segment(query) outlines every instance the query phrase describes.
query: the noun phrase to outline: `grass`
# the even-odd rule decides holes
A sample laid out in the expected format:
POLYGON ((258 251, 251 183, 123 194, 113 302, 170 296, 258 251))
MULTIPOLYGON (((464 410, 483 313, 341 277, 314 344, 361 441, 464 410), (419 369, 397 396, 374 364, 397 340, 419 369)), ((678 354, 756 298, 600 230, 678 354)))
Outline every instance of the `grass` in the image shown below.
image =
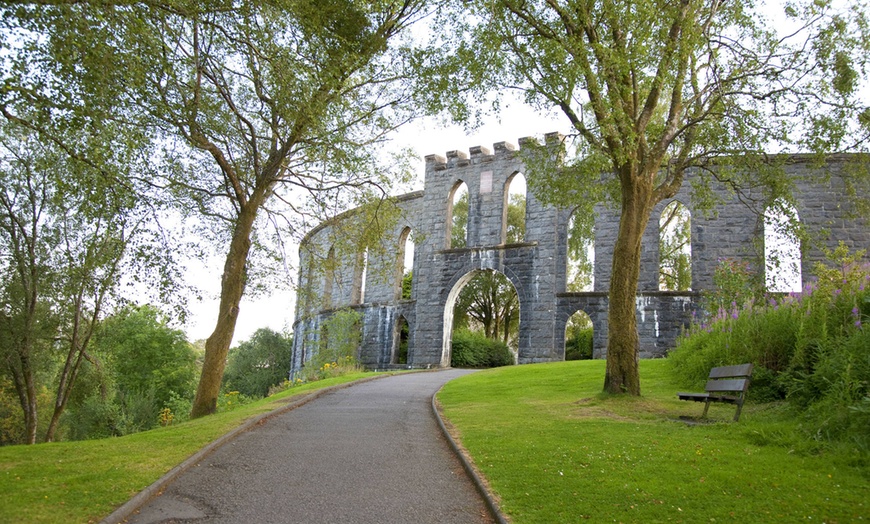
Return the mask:
POLYGON ((443 410, 481 473, 485 476, 508 517, 515 523, 598 522, 853 522, 870 519, 870 471, 865 456, 797 437, 797 423, 780 404, 746 404, 739 423, 731 423, 734 406, 712 405, 709 417, 722 423, 687 425, 678 417, 699 415, 703 404, 679 401, 663 360, 641 361, 643 398, 610 397, 600 393, 604 374, 604 361, 584 361, 509 367, 477 373, 448 383, 438 396, 443 410))
POLYGON ((3 499, 0 509, 0 523, 51 523, 98 522, 127 500, 210 442, 237 427, 251 417, 276 409, 293 396, 371 376, 371 373, 357 373, 298 386, 268 398, 225 412, 176 425, 121 437, 98 440, 41 444, 33 446, 16 446, 0 447, 0 489, 3 499))
MULTIPOLYGON (((600 394, 604 372, 604 361, 584 361, 507 367, 484 371, 450 382, 439 396, 446 415, 459 432, 463 444, 500 499, 501 507, 514 523, 599 522, 813 522, 844 523, 870 519, 870 472, 865 456, 795 437, 797 424, 780 403, 747 405, 738 424, 730 423, 734 407, 712 405, 709 417, 722 423, 691 426, 677 420, 680 416, 699 416, 702 404, 678 401, 664 361, 641 361, 643 398, 610 397, 600 394)), ((208 443, 254 416, 274 409, 291 396, 371 375, 362 373, 312 383, 215 416, 119 438, 0 448, 0 523, 96 522, 208 443)))

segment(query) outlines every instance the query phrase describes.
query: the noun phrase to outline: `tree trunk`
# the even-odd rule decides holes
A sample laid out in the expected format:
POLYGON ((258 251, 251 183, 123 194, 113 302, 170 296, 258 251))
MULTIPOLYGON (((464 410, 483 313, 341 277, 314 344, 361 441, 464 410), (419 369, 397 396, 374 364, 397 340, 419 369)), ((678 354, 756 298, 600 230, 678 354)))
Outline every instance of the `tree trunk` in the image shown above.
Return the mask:
POLYGON ((81 365, 84 350, 78 348, 78 342, 74 340, 70 342, 70 350, 66 364, 61 374, 53 412, 46 433, 45 442, 54 442, 60 419, 64 411, 75 383, 76 378, 81 365))
POLYGON ((258 210, 262 200, 252 198, 241 208, 226 258, 221 283, 220 307, 215 329, 205 342, 205 355, 202 371, 190 416, 196 418, 215 413, 227 356, 232 341, 239 312, 239 305, 245 289, 246 272, 245 268, 251 244, 251 235, 258 210))
MULTIPOLYGON (((19 354, 17 357, 19 361, 20 369, 13 365, 11 370, 15 387, 24 416, 25 428, 24 442, 27 444, 36 444, 38 417, 36 388, 28 354, 19 354)), ((25 350, 29 353, 29 349, 25 350)))
MULTIPOLYGON (((37 265, 34 250, 35 242, 28 242, 27 262, 28 266, 29 278, 22 277, 21 282, 28 291, 26 301, 27 309, 23 337, 18 348, 18 363, 20 367, 18 375, 13 367, 13 376, 25 419, 25 444, 36 444, 38 421, 38 405, 35 375, 31 359, 34 349, 37 304, 40 296, 36 285, 37 279, 37 265)), ((35 231, 31 238, 36 239, 35 231)))
POLYGON ((620 224, 613 255, 610 286, 608 322, 608 342, 604 391, 610 393, 626 393, 632 395, 640 395, 640 383, 638 369, 639 347, 636 312, 636 295, 639 279, 642 236, 649 219, 652 193, 652 186, 642 179, 630 175, 623 177, 622 202, 620 224), (634 182, 626 185, 625 180, 630 178, 634 182))

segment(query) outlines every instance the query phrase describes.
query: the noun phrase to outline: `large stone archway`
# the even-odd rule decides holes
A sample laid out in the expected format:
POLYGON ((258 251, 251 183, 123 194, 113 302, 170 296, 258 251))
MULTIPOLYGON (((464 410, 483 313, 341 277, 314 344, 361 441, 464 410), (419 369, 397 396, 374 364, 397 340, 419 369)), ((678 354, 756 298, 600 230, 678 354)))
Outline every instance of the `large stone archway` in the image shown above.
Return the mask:
POLYGON ((523 309, 523 305, 516 284, 506 275, 499 271, 491 269, 473 269, 458 278, 448 294, 444 306, 442 319, 443 333, 441 366, 445 367, 449 365, 451 360, 452 344, 452 338, 454 326, 454 314, 457 301, 465 286, 470 283, 476 278, 488 271, 492 271, 505 277, 512 287, 517 299, 520 316, 518 323, 521 330, 523 325, 522 313, 523 309))

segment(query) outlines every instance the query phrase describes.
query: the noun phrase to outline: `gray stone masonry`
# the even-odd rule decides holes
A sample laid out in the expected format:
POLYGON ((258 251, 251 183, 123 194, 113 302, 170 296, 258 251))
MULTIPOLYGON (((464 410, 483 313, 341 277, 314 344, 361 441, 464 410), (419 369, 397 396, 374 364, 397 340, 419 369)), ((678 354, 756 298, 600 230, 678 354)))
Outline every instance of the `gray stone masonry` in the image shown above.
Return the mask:
MULTIPOLYGON (((495 270, 505 275, 515 287, 520 303, 518 364, 564 360, 565 326, 571 314, 583 310, 593 322, 594 358, 606 357, 609 276, 619 217, 618 210, 597 205, 594 230, 594 291, 579 293, 566 292, 567 232, 570 212, 543 205, 528 193, 524 242, 506 245, 504 221, 508 187, 513 177, 525 171, 517 147, 501 141, 490 150, 477 145, 468 151, 426 156, 424 190, 398 197, 403 216, 385 242, 387 255, 369 257, 363 296, 361 255, 333 255, 334 269, 325 268, 337 223, 353 215, 352 211, 318 226, 305 237, 300 248, 300 284, 294 332, 293 370, 299 370, 318 350, 322 325, 334 310, 350 307, 362 315, 362 341, 358 353, 361 363, 370 368, 399 367, 397 356, 401 320, 409 325, 407 368, 448 367, 450 360, 453 305, 461 289, 480 270, 495 270), (449 245, 451 219, 448 214, 452 192, 464 182, 470 198, 466 248, 451 249, 449 245), (404 239, 409 233, 415 240, 411 300, 401 300, 402 258, 404 239)), ((692 292, 659 291, 659 218, 669 200, 656 205, 643 238, 644 250, 636 303, 642 358, 664 357, 697 310, 701 290, 712 287, 712 275, 720 260, 727 258, 748 261, 758 271, 763 271, 763 217, 724 189, 714 189, 722 202, 711 216, 693 212, 687 182, 676 197, 691 213, 692 292)), ((834 247, 841 239, 852 248, 870 248, 870 231, 865 220, 854 218, 845 193, 844 168, 853 157, 845 155, 832 158, 824 169, 814 168, 806 157, 792 157, 786 168, 795 181, 795 198, 799 219, 818 243, 805 247, 801 263, 805 280, 814 262, 824 258, 820 246, 834 247)), ((758 190, 747 193, 751 200, 764 201, 758 190)))

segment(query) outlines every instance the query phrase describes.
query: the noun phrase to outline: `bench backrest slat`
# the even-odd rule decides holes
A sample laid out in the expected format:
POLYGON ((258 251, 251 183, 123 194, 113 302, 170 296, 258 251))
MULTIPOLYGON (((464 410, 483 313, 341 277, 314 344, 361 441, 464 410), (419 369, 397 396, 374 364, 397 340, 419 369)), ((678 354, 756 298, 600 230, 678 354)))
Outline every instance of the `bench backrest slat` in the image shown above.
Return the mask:
POLYGON ((710 379, 716 379, 738 377, 748 377, 752 375, 753 364, 749 363, 746 364, 730 366, 716 367, 711 369, 709 376, 710 379))
POLYGON ((746 392, 750 382, 749 379, 744 378, 742 379, 734 379, 712 380, 708 381, 705 388, 706 392, 746 392))

